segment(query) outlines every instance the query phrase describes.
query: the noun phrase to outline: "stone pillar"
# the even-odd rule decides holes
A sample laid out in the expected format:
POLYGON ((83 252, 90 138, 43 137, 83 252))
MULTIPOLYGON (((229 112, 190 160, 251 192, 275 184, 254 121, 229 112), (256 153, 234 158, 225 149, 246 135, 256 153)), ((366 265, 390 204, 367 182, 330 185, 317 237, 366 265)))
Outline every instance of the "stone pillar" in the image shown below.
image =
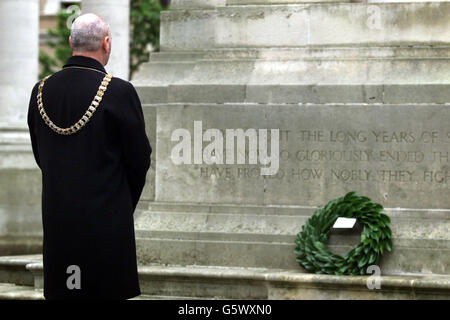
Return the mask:
POLYGON ((0 127, 8 126, 25 125, 27 110, 31 89, 37 80, 38 70, 38 36, 39 0, 2 0, 0 3, 0 127))
POLYGON ((106 20, 110 24, 112 32, 112 50, 109 62, 105 69, 111 74, 122 79, 128 80, 129 76, 129 12, 130 8, 129 0, 83 0, 82 5, 82 9, 83 13, 93 13, 97 14, 106 20))
POLYGON ((42 243, 41 200, 41 173, 35 162, 31 149, 26 119, 31 91, 38 78, 38 43, 39 21, 39 0, 0 0, 0 7, 0 255, 36 253, 41 251, 42 243))

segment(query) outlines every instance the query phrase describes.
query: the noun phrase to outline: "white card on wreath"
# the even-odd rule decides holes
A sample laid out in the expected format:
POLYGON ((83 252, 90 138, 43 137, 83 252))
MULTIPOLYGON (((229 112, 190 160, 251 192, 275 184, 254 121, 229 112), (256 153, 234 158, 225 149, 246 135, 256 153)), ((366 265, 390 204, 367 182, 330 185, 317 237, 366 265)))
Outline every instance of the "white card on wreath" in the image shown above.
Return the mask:
POLYGON ((333 228, 338 229, 349 229, 353 228, 357 220, 356 218, 349 218, 339 217, 336 221, 333 226, 333 228))

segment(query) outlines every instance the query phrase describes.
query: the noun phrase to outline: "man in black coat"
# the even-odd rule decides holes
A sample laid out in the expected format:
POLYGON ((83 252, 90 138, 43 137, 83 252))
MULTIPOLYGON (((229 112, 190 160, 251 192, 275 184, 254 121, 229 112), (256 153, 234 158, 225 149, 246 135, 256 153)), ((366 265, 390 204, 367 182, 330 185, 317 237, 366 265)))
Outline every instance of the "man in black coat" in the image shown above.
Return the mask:
POLYGON ((129 82, 108 75, 104 68, 108 61, 111 48, 111 37, 109 25, 99 17, 93 14, 79 16, 73 23, 70 40, 73 54, 63 69, 40 82, 33 89, 29 105, 28 120, 33 151, 36 161, 42 172, 42 211, 43 233, 44 293, 45 299, 127 299, 140 295, 137 268, 133 214, 143 189, 146 175, 150 165, 151 148, 145 130, 143 111, 136 91, 129 82))

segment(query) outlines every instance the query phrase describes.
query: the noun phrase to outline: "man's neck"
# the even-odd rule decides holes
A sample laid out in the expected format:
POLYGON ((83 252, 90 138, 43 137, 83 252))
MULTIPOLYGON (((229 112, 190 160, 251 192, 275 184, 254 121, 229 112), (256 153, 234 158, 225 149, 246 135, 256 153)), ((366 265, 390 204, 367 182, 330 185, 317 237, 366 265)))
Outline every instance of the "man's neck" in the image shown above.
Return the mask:
POLYGON ((107 65, 106 64, 103 60, 101 55, 99 53, 95 52, 73 52, 73 56, 82 56, 91 58, 96 60, 103 66, 107 65))

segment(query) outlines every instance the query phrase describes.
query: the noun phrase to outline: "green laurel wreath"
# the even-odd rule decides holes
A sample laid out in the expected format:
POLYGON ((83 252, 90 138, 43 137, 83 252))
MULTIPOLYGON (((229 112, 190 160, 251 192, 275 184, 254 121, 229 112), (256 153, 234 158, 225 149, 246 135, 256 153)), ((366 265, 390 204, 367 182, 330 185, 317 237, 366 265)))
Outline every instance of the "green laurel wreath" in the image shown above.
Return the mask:
POLYGON ((374 203, 367 197, 359 196, 354 192, 350 192, 343 197, 332 200, 324 207, 315 211, 302 227, 302 231, 298 233, 295 242, 297 246, 294 252, 297 256, 296 260, 305 270, 319 274, 346 275, 364 275, 368 265, 377 264, 383 252, 392 250, 391 231, 389 227, 390 218, 382 212, 383 208, 380 204, 374 203), (331 227, 339 217, 355 218, 363 225, 360 244, 355 248, 342 256, 335 254, 328 250, 326 246, 330 233, 331 227))

